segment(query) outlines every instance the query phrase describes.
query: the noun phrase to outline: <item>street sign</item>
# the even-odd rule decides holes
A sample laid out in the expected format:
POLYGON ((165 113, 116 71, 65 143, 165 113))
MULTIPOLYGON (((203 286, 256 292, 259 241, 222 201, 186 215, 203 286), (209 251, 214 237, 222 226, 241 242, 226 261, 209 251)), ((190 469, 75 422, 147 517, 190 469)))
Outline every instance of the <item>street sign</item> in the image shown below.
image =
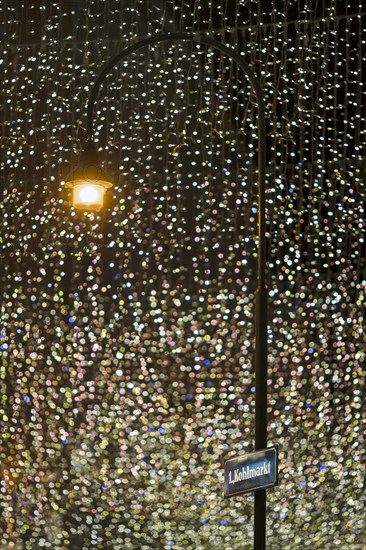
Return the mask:
POLYGON ((271 447, 228 460, 225 464, 224 483, 224 496, 227 497, 272 487, 278 484, 278 445, 271 447))

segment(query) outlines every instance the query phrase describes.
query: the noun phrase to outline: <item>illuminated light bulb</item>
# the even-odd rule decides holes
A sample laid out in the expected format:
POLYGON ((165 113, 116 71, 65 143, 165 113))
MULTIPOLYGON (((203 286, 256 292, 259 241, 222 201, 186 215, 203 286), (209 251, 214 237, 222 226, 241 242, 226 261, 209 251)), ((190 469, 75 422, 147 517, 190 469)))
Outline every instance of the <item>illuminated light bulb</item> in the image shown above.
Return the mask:
POLYGON ((83 208, 86 209, 99 209, 103 207, 103 203, 105 191, 105 187, 98 182, 86 181, 88 182, 74 183, 73 192, 73 204, 74 208, 79 209, 83 208))

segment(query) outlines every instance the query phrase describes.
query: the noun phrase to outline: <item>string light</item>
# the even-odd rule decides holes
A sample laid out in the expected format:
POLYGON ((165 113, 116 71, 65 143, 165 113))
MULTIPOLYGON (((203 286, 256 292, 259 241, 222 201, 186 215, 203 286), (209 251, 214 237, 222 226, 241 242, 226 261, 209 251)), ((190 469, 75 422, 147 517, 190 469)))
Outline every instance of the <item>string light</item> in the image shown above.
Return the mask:
POLYGON ((266 14, 255 1, 213 2, 159 0, 120 2, 116 0, 80 2, 71 7, 59 2, 9 3, 0 7, 3 42, 0 63, 3 86, 1 138, 1 364, 1 493, 0 545, 15 549, 42 548, 243 548, 252 537, 253 498, 223 499, 223 460, 254 448, 253 339, 256 196, 256 115, 250 86, 230 62, 202 46, 167 44, 153 47, 130 58, 109 77, 98 100, 95 143, 115 184, 106 208, 95 214, 73 211, 64 184, 67 166, 76 159, 85 135, 85 108, 91 87, 103 63, 134 40, 161 30, 205 31, 243 52, 262 81, 266 94, 268 121, 268 223, 271 312, 270 339, 270 441, 280 445, 280 486, 268 493, 268 543, 271 548, 359 548, 365 537, 364 519, 362 403, 365 355, 365 88, 365 13, 328 2, 323 3, 286 1, 266 14))

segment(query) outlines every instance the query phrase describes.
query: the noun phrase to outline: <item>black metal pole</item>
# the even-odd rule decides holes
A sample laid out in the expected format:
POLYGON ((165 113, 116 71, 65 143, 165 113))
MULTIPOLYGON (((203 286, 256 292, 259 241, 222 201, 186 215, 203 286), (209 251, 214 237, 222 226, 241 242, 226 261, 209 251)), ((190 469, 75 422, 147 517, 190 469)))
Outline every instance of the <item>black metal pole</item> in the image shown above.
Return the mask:
MULTIPOLYGON (((266 150, 264 101, 258 101, 258 216, 258 275, 256 297, 255 348, 255 450, 265 449, 267 445, 267 389, 268 367, 268 294, 266 283, 266 212, 265 189, 265 156, 266 150)), ((266 490, 255 491, 254 520, 254 550, 265 550, 266 542, 266 490)))
MULTIPOLYGON (((99 75, 92 89, 87 106, 87 116, 86 137, 87 141, 92 140, 93 128, 93 115, 96 99, 101 86, 106 77, 119 62, 130 54, 146 46, 164 41, 175 40, 187 40, 194 43, 209 45, 223 53, 233 60, 239 66, 249 79, 256 96, 258 111, 258 261, 257 284, 255 311, 255 450, 264 449, 267 445, 267 393, 268 359, 267 354, 268 336, 267 325, 268 295, 266 285, 266 241, 265 174, 265 155, 266 151, 265 124, 265 111, 263 95, 260 85, 253 72, 242 56, 231 48, 212 38, 203 35, 180 32, 165 34, 155 34, 133 44, 123 50, 107 63, 99 75)), ((265 550, 266 504, 266 490, 255 491, 254 522, 254 550, 265 550)))

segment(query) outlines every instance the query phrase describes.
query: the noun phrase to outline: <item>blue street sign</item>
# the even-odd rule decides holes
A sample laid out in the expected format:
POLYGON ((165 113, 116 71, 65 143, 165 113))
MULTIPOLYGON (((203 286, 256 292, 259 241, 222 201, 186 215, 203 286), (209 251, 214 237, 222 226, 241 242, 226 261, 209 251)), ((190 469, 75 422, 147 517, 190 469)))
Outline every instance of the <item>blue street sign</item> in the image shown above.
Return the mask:
POLYGON ((226 497, 268 488, 278 484, 278 445, 271 447, 228 460, 225 464, 224 485, 224 496, 226 497))

